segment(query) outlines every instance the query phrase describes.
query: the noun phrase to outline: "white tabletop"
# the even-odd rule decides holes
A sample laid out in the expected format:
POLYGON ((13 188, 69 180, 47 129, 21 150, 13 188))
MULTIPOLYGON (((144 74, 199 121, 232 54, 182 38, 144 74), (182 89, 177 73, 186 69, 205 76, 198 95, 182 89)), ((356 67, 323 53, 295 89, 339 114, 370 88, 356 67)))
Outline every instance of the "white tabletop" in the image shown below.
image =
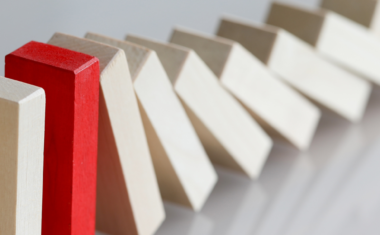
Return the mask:
POLYGON ((252 181, 242 175, 221 168, 217 168, 219 180, 209 199, 200 213, 195 213, 188 209, 173 204, 165 203, 167 218, 156 234, 161 235, 246 235, 250 234, 265 235, 321 235, 380 234, 380 219, 380 91, 378 87, 372 94, 366 113, 362 122, 355 125, 325 112, 309 152, 300 152, 286 144, 276 143, 270 156, 258 181, 252 181))

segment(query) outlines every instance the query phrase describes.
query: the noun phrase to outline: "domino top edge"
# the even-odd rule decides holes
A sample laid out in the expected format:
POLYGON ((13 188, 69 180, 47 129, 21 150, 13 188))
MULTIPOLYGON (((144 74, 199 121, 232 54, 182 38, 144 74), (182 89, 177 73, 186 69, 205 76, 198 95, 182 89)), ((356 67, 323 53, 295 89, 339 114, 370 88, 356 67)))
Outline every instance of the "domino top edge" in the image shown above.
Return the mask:
POLYGON ((125 55, 127 59, 130 73, 132 80, 134 81, 140 72, 143 66, 151 54, 155 52, 147 48, 137 44, 127 41, 116 39, 106 36, 99 34, 88 32, 85 36, 85 38, 93 41, 99 43, 116 47, 121 49, 125 55))
POLYGON ((68 50, 72 50, 80 53, 84 53, 98 58, 99 62, 99 67, 101 74, 111 62, 117 55, 119 53, 124 54, 124 51, 119 48, 99 42, 85 38, 82 38, 67 34, 57 32, 49 39, 48 44, 49 44, 65 48, 71 48, 68 50))
POLYGON ((183 67, 186 62, 187 61, 192 50, 172 43, 163 43, 138 36, 132 35, 127 35, 126 41, 139 44, 139 45, 144 46, 154 51, 157 55, 161 63, 164 68, 167 75, 172 84, 175 85, 177 80, 181 73, 183 67))
POLYGON ((281 33, 285 33, 285 30, 274 26, 241 20, 222 18, 220 21, 218 29, 216 34, 219 36, 231 39, 232 40, 237 41, 240 45, 244 47, 253 54, 265 64, 269 63, 269 59, 276 41, 278 37, 281 33))
MULTIPOLYGON (((128 41, 124 41, 119 39, 115 39, 110 37, 95 33, 91 32, 87 32, 84 38, 95 42, 98 43, 109 46, 110 47, 114 47, 109 44, 100 42, 100 41, 93 39, 96 38, 101 38, 107 41, 108 40, 117 43, 113 43, 119 45, 125 44, 129 44, 139 50, 145 51, 146 53, 150 53, 151 51, 150 49, 134 43, 128 41)), ((116 46, 116 45, 114 46, 123 49, 121 46, 116 46)))
POLYGON ((326 16, 330 11, 331 10, 319 8, 311 8, 303 5, 301 6, 290 3, 278 2, 273 2, 271 6, 271 8, 276 7, 288 8, 296 11, 300 11, 317 16, 322 17, 326 16))
POLYGON ((92 64, 97 62, 98 60, 96 57, 66 49, 56 46, 38 42, 31 41, 6 56, 6 62, 9 57, 17 57, 23 59, 30 60, 47 65, 72 72, 76 74, 82 71, 88 67, 92 64))
MULTIPOLYGON (((180 32, 186 34, 195 36, 207 40, 224 44, 231 46, 236 43, 236 42, 227 38, 225 38, 209 34, 201 32, 196 30, 177 26, 173 28, 170 38, 173 38, 173 36, 176 32, 180 32)), ((177 45, 181 47, 183 46, 177 45)))
POLYGON ((43 89, 39 87, 28 84, 14 80, 1 76, 0 77, 0 99, 3 99, 21 104, 22 103, 37 96, 44 95, 45 93, 43 89))
MULTIPOLYGON (((175 50, 184 52, 185 53, 190 53, 191 49, 175 44, 171 43, 162 42, 138 35, 134 34, 128 34, 125 38, 127 42, 136 43, 132 40, 135 39, 136 39, 149 42, 148 41, 166 48, 171 48, 175 50)), ((137 43, 135 44, 139 46, 140 46, 144 47, 143 45, 137 43)), ((145 48, 151 49, 147 47, 146 47, 145 48)))
POLYGON ((377 22, 379 17, 380 4, 378 0, 352 0, 348 1, 336 0, 322 0, 320 3, 320 7, 331 10, 356 22, 363 26, 368 27, 373 29, 378 28, 377 22))
POLYGON ((254 21, 250 21, 248 20, 235 17, 227 17, 223 16, 225 17, 220 18, 219 29, 222 22, 228 23, 228 22, 242 26, 249 28, 253 28, 259 30, 274 34, 277 34, 281 29, 278 27, 272 25, 268 25, 263 23, 259 23, 254 21))

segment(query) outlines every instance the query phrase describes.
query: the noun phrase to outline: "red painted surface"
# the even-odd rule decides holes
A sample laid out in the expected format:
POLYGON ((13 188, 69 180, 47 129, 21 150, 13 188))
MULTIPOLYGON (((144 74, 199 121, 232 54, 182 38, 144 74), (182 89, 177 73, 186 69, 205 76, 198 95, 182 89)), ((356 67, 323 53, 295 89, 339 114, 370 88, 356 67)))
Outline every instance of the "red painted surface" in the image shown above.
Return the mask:
POLYGON ((30 42, 5 57, 5 76, 20 81, 41 87, 46 91, 46 114, 44 160, 42 231, 42 235, 95 235, 96 176, 99 92, 99 60, 95 57, 42 43, 30 42))

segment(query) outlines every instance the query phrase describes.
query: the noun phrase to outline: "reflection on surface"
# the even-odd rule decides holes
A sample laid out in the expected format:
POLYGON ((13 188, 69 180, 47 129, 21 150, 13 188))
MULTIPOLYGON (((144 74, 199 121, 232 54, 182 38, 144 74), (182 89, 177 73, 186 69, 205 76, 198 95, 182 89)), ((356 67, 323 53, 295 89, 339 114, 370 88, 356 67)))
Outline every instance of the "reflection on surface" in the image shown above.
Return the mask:
POLYGON ((212 220, 210 219, 202 213, 194 213, 190 210, 186 208, 174 205, 170 203, 165 203, 166 219, 173 222, 169 224, 165 223, 161 226, 160 231, 161 234, 172 235, 177 235, 179 230, 184 235, 209 235, 212 230, 214 225, 212 220))
POLYGON ((156 234, 161 235, 175 234, 198 235, 245 235, 249 234, 270 235, 335 235, 380 234, 380 92, 379 88, 375 88, 362 122, 357 124, 351 124, 329 113, 324 114, 309 152, 300 152, 286 144, 276 143, 258 181, 252 181, 242 175, 217 167, 219 181, 201 212, 195 213, 188 209, 168 203, 165 204, 167 218, 156 234))
MULTIPOLYGON (((288 224, 289 217, 292 213, 304 194, 314 174, 314 168, 309 160, 306 155, 301 155, 296 161, 290 173, 286 178, 285 182, 276 196, 272 200, 270 205, 263 216, 262 220, 260 221, 260 225, 254 234, 258 234, 262 235, 267 234, 282 234, 283 228, 288 224)), ((244 233, 247 234, 253 234, 252 233, 244 233)))

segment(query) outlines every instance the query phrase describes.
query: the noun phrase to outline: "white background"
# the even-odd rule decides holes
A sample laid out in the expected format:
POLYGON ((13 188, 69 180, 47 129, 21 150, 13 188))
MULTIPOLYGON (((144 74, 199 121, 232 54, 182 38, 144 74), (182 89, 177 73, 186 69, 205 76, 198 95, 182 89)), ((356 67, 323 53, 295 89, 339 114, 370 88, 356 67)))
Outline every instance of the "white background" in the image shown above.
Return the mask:
MULTIPOLYGON (((88 31, 104 34, 116 38, 123 39, 127 33, 131 33, 162 40, 167 40, 174 25, 189 27, 207 33, 214 33, 220 16, 224 14, 234 15, 256 21, 263 21, 270 4, 271 0, 59 0, 0 0, 0 75, 4 75, 4 56, 32 40, 43 42, 47 42, 56 31, 82 37, 88 31)), ((286 0, 282 2, 300 3, 309 6, 316 6, 319 0, 286 0)))

